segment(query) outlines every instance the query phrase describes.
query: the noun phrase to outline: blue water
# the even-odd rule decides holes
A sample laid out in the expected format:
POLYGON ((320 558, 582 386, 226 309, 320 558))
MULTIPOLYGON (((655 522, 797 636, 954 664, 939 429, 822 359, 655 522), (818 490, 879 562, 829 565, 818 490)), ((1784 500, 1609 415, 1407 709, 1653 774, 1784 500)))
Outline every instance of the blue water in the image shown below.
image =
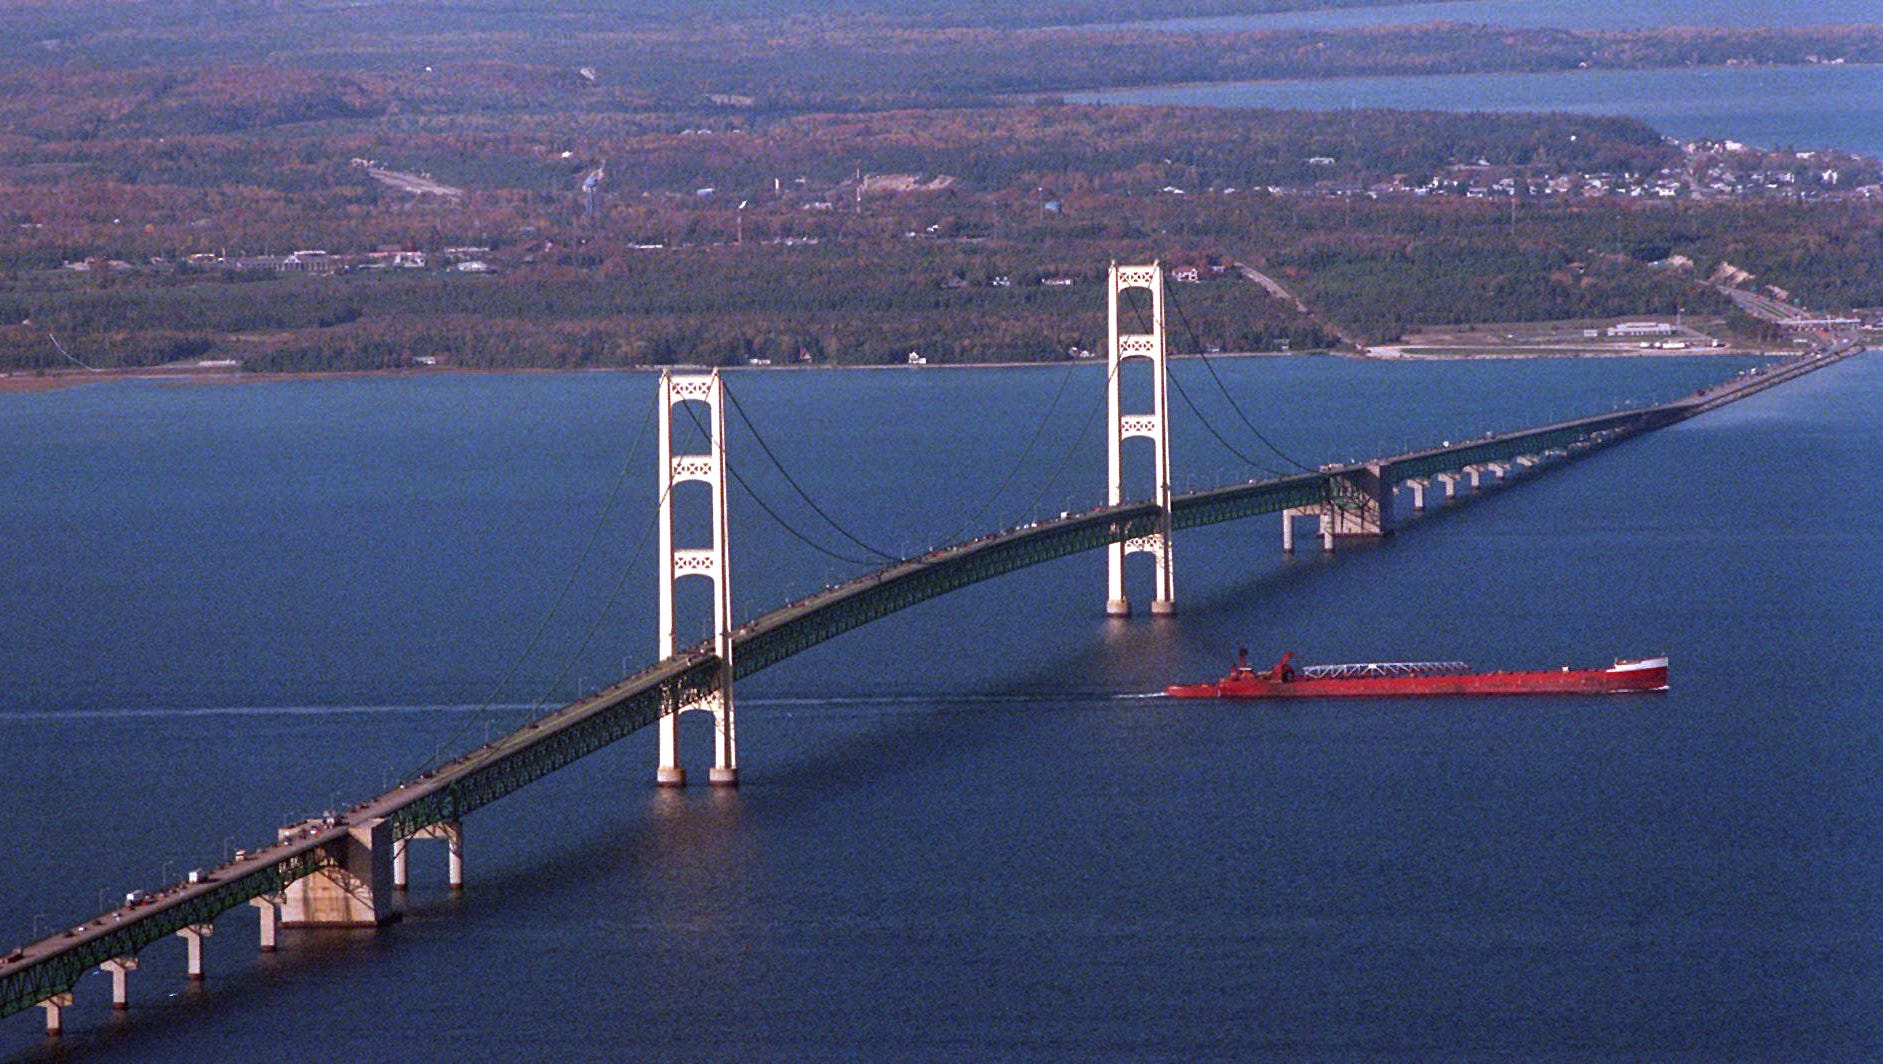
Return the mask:
MULTIPOLYGON (((1104 620, 1101 555, 1065 559, 927 603, 775 667, 740 687, 743 785, 736 794, 655 791, 651 735, 638 735, 469 819, 470 891, 455 901, 442 890, 443 854, 418 850, 409 918, 378 934, 285 937, 281 954, 257 956, 249 911, 219 921, 206 990, 183 991, 181 942, 147 948, 127 1020, 111 1016, 105 976, 82 983, 66 1041, 105 1059, 682 1059, 1459 1055, 1853 1059, 1883 1045, 1883 776, 1878 667, 1883 369, 1871 355, 1413 524, 1383 545, 1282 559, 1274 517, 1180 534, 1176 619, 1104 620), (1676 685, 1665 697, 1357 703, 1301 709, 1179 705, 1135 695, 1221 670, 1236 644, 1315 659, 1450 657, 1509 666, 1669 651, 1676 685)), ((84 919, 100 900, 263 838, 281 820, 366 794, 439 748, 469 746, 548 687, 600 615, 599 637, 569 664, 564 695, 652 655, 649 443, 637 437, 653 378, 613 373, 271 383, 234 387, 102 386, 0 400, 0 824, 0 938, 84 919), (494 693, 595 528, 590 581, 545 627, 550 645, 494 693), (631 559, 625 604, 602 609, 631 559)), ((1096 491, 1103 465, 1091 431, 1053 480, 1096 401, 1103 371, 1081 368, 737 374, 731 383, 774 451, 860 537, 904 550, 978 516, 984 483, 1023 470, 982 523, 1056 511, 1096 491), (1023 462, 1027 439, 1057 394, 1060 411, 1023 462)), ((1215 364, 1274 442, 1309 464, 1679 394, 1744 365, 1708 359, 1391 364, 1250 359, 1215 364)), ((843 574, 741 502, 735 505, 735 609, 742 617, 843 574)), ((1180 413, 1173 450, 1192 485, 1251 474, 1180 413)), ((738 428, 734 461, 793 523, 813 522, 738 428)), ((1233 443, 1258 450, 1192 361, 1179 378, 1233 443)), ((0 1056, 35 1051, 38 1012, 0 1021, 0 1056)), ((708 735, 689 717, 687 762, 703 768, 708 735)))
POLYGON ((1464 23, 1521 28, 1547 28, 1616 31, 1676 27, 1744 28, 1827 25, 1874 24, 1883 19, 1874 0, 1815 0, 1809 4, 1785 0, 1579 0, 1449 0, 1445 2, 1415 3, 1198 18, 1152 20, 1122 25, 1178 31, 1222 31, 1284 29, 1332 30, 1439 22, 1464 23))
MULTIPOLYGON (((1322 110, 1352 107, 1510 112, 1564 112, 1635 117, 1678 139, 1727 138, 1762 146, 1845 150, 1883 156, 1883 125, 1876 104, 1883 95, 1883 66, 1826 66, 1718 68, 1345 78, 1132 88, 1069 95, 1073 101, 1322 110)), ((1696 3, 1691 0, 1458 0, 1450 1, 1119 24, 1128 27, 1211 32, 1270 29, 1335 30, 1444 21, 1508 27, 1614 31, 1688 26, 1738 28, 1873 24, 1883 20, 1883 12, 1873 0, 1827 0, 1810 4, 1760 0, 1696 3)))
POLYGON ((1883 65, 1817 65, 1801 67, 1743 67, 1366 77, 1145 87, 1067 94, 1073 102, 1326 110, 1352 107, 1491 112, 1561 112, 1634 117, 1677 139, 1728 138, 1760 146, 1844 150, 1883 156, 1883 125, 1876 102, 1883 97, 1883 65))

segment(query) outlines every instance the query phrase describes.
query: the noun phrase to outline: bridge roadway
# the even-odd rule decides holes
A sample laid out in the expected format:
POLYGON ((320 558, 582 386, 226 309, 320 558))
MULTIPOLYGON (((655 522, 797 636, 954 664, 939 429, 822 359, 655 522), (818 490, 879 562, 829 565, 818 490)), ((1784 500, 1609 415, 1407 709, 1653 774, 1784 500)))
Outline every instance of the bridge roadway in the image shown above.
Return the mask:
MULTIPOLYGON (((85 973, 115 958, 131 958, 152 942, 210 924, 220 914, 249 902, 263 908, 264 942, 272 942, 274 911, 289 883, 342 861, 352 833, 358 826, 385 824, 394 840, 410 839, 429 828, 450 823, 712 692, 717 662, 704 642, 676 654, 356 806, 281 829, 280 841, 200 873, 199 882, 170 885, 134 907, 118 908, 0 958, 0 1017, 67 995, 85 973)), ((1154 531, 1160 518, 1154 503, 1138 502, 1062 515, 902 560, 747 621, 734 634, 735 677, 744 677, 863 624, 966 585, 1154 531)), ((1172 525, 1182 529, 1300 508, 1350 505, 1355 478, 1391 488, 1411 480, 1530 457, 1570 457, 1684 420, 1861 352, 1851 341, 1818 355, 1749 371, 1732 381, 1656 407, 1596 416, 1303 474, 1185 493, 1173 499, 1172 525)))

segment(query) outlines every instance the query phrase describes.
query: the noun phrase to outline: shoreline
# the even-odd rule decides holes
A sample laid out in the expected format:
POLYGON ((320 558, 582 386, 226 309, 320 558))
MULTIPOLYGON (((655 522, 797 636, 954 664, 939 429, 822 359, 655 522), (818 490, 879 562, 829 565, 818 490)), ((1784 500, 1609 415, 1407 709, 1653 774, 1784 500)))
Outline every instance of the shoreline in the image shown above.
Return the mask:
MULTIPOLYGON (((181 367, 57 371, 45 374, 15 373, 0 376, 0 396, 33 394, 89 385, 131 381, 179 385, 239 385, 253 383, 328 381, 346 379, 482 375, 636 373, 655 373, 662 369, 739 372, 917 371, 983 369, 1038 369, 1083 365, 1105 365, 1100 358, 1043 362, 973 362, 961 363, 837 365, 729 366, 715 367, 693 364, 564 368, 524 367, 435 367, 292 372, 247 372, 225 369, 203 370, 181 367)), ((1355 352, 1316 350, 1308 352, 1227 352, 1209 355, 1170 354, 1172 362, 1208 359, 1237 359, 1344 358, 1385 363, 1496 360, 1758 357, 1783 358, 1791 352, 1756 351, 1736 348, 1668 351, 1563 351, 1529 352, 1490 348, 1482 353, 1407 353, 1392 344, 1355 352)))
POLYGON ((1797 353, 1793 352, 1736 348, 1663 350, 1599 350, 1530 352, 1501 349, 1487 349, 1482 353, 1439 353, 1407 350, 1398 345, 1382 345, 1356 357, 1379 362, 1402 362, 1565 359, 1576 360, 1640 359, 1745 357, 1781 359, 1797 353))
MULTIPOLYGON (((1314 77, 1231 78, 1125 84, 1100 87, 1012 93, 1000 97, 1022 103, 1035 102, 1044 97, 1069 106, 1116 106, 1175 107, 1200 106, 1196 104, 1125 102, 1097 98, 1137 92, 1206 89, 1235 86, 1282 86, 1300 83, 1403 79, 1407 80, 1453 77, 1582 75, 1592 73, 1630 73, 1664 71, 1708 71, 1741 70, 1778 71, 1811 70, 1833 65, 1841 69, 1863 69, 1883 68, 1883 62, 1850 62, 1838 64, 1804 62, 1751 61, 1692 64, 1674 62, 1562 68, 1511 69, 1506 67, 1477 70, 1436 71, 1406 71, 1393 73, 1337 74, 1314 77)), ((1547 107, 1536 113, 1548 113, 1547 107)))

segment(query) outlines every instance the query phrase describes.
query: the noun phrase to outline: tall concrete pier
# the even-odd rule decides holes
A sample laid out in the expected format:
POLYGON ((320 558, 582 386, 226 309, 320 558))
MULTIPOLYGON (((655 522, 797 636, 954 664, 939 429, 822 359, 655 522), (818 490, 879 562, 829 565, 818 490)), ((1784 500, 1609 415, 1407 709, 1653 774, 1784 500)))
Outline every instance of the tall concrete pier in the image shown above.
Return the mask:
POLYGON ((1171 542, 1172 485, 1170 468, 1165 300, 1162 265, 1122 266, 1110 265, 1108 296, 1108 506, 1124 502, 1123 442, 1137 437, 1150 441, 1154 500, 1164 515, 1156 528, 1144 535, 1114 542, 1109 549, 1107 614, 1116 617, 1128 617, 1132 611, 1125 587, 1125 557, 1135 553, 1151 554, 1155 560, 1152 614, 1166 615, 1175 611, 1171 542), (1151 410, 1128 414, 1122 411, 1122 377, 1124 365, 1137 359, 1149 362, 1152 374, 1151 410), (1121 332, 1121 302, 1132 289, 1149 293, 1149 320, 1129 323, 1149 331, 1121 332))
POLYGON ((714 718, 715 758, 709 779, 713 785, 736 785, 738 778, 733 690, 732 633, 724 403, 724 383, 717 371, 708 376, 676 376, 663 371, 658 402, 661 490, 659 522, 659 555, 663 568, 658 588, 659 600, 658 640, 661 659, 672 657, 677 649, 674 595, 675 582, 687 576, 704 578, 712 584, 712 630, 719 675, 716 690, 702 699, 675 707, 659 723, 659 764, 655 781, 662 786, 684 786, 686 774, 678 759, 679 714, 692 710, 709 711, 714 718), (674 545, 674 488, 689 481, 703 482, 710 489, 711 541, 705 548, 679 548, 674 545), (672 449, 672 418, 674 409, 691 401, 706 406, 707 451, 675 455, 672 449))
MULTIPOLYGON (((392 902, 393 831, 389 822, 379 817, 365 823, 347 826, 345 832, 323 846, 326 864, 287 886, 280 912, 282 927, 370 927, 385 924, 397 917, 392 902)), ((318 826, 309 824, 281 828, 283 842, 318 826)))

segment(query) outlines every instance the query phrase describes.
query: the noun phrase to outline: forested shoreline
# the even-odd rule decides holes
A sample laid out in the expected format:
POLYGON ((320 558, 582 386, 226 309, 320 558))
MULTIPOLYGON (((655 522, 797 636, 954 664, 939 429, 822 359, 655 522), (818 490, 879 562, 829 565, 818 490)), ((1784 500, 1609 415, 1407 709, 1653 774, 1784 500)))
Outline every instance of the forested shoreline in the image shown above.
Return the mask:
MULTIPOLYGON (((321 38, 301 8, 230 6, 186 33, 176 4, 156 3, 113 32, 79 32, 84 5, 14 4, 29 33, 5 46, 23 59, 0 82, 0 371, 57 365, 51 335, 95 366, 232 360, 254 371, 347 370, 425 364, 562 367, 746 362, 1033 361, 1077 357, 1102 341, 1102 271, 1110 260, 1156 259, 1197 274, 1179 293, 1198 349, 1295 351, 1391 340, 1421 325, 1726 310, 1706 281, 1724 265, 1822 306, 1883 305, 1877 162, 1855 156, 1676 143, 1630 119, 1379 111, 1313 113, 1077 106, 1033 98, 1087 84, 1327 73, 1767 61, 1882 57, 1878 27, 1600 34, 1430 26, 1329 33, 1180 34, 1065 28, 1102 10, 1070 0, 1027 31, 946 1, 641 21, 571 10, 557 36, 525 30, 521 8, 448 0, 457 22, 416 26, 409 12, 375 6, 321 38), (1306 311, 1242 278, 1237 263, 1268 271, 1306 301, 1306 311)), ((1170 14, 1222 14, 1262 6, 1195 2, 1170 14)))

